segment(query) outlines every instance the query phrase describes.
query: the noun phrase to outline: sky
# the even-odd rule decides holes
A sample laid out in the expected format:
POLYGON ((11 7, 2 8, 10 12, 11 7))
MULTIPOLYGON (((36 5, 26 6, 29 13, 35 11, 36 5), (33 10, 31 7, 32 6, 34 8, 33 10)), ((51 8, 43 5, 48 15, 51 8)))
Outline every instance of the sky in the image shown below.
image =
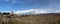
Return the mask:
MULTIPOLYGON (((0 12, 8 12, 13 11, 17 13, 25 11, 27 12, 27 10, 33 10, 31 9, 36 10, 36 9, 40 10, 43 9, 41 10, 46 10, 50 9, 48 10, 52 11, 50 10, 57 11, 59 12, 60 8, 60 0, 0 0, 0 12)), ((49 11, 48 11, 48 12, 49 12, 49 11)))

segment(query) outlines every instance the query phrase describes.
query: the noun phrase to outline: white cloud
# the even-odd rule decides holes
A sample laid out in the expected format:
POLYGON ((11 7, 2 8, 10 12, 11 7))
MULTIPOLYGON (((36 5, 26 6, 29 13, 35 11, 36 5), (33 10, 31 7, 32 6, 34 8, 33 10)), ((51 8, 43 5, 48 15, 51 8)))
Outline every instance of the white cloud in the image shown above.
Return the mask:
POLYGON ((60 13, 60 10, 56 10, 50 9, 32 9, 28 10, 19 11, 21 10, 19 10, 14 13, 16 14, 39 14, 50 13, 60 13))

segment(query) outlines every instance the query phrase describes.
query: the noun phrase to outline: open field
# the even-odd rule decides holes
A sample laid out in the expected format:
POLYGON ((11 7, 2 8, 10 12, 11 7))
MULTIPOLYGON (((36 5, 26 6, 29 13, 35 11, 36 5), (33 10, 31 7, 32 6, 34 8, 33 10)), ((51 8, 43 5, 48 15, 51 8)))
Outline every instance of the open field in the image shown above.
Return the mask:
POLYGON ((17 20, 24 23, 25 24, 54 24, 55 21, 56 23, 57 24, 58 24, 58 21, 60 21, 60 15, 40 15, 36 16, 32 16, 24 17, 19 17, 15 19, 17 20))
POLYGON ((14 18, 7 18, 3 17, 2 21, 6 23, 4 24, 60 24, 60 14, 45 14, 41 15, 30 15, 25 17, 17 16, 14 18))

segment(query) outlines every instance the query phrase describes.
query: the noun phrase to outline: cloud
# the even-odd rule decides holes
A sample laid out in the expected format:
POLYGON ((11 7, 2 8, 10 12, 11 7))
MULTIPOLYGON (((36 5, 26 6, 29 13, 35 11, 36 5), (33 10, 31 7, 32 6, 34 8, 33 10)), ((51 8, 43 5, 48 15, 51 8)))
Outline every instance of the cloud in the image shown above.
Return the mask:
POLYGON ((16 0, 12 0, 12 3, 17 3, 17 1, 16 0))
POLYGON ((14 13, 16 14, 40 14, 51 13, 60 13, 60 10, 56 10, 50 9, 32 9, 28 10, 19 11, 21 10, 19 10, 14 13))
POLYGON ((10 0, 9 0, 5 0, 3 1, 10 2, 10 0))
POLYGON ((15 0, 11 0, 10 5, 14 5, 15 4, 19 2, 15 0))

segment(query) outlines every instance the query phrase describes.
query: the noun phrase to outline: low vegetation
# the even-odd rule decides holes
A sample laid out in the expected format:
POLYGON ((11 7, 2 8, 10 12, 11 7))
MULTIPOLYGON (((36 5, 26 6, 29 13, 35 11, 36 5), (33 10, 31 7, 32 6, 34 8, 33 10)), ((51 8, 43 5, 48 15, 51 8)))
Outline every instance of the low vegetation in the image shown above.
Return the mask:
POLYGON ((16 20, 15 21, 14 19, 13 24, 22 24, 22 23, 16 20))
POLYGON ((2 19, 0 20, 0 22, 3 20, 3 22, 1 23, 0 24, 3 24, 6 23, 6 24, 60 24, 60 14, 52 14, 52 15, 51 14, 48 14, 48 15, 46 14, 46 15, 25 15, 25 16, 23 15, 23 17, 20 16, 16 16, 14 19, 13 17, 8 17, 7 15, 6 17, 3 16, 2 19), (26 17, 25 16, 26 16, 26 17), (7 17, 7 18, 6 18, 7 17))

